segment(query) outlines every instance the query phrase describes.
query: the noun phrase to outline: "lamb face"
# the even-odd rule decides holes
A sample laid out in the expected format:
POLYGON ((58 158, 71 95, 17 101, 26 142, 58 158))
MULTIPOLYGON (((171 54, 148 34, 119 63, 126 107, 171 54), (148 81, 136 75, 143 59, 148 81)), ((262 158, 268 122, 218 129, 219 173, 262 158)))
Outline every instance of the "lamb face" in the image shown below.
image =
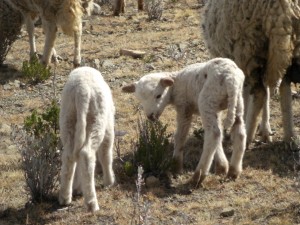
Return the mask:
POLYGON ((142 106, 145 113, 148 119, 153 121, 158 120, 160 116, 165 108, 170 102, 170 88, 175 81, 164 73, 160 73, 158 74, 150 74, 143 77, 137 82, 131 85, 123 87, 123 92, 134 93, 137 98, 142 106))

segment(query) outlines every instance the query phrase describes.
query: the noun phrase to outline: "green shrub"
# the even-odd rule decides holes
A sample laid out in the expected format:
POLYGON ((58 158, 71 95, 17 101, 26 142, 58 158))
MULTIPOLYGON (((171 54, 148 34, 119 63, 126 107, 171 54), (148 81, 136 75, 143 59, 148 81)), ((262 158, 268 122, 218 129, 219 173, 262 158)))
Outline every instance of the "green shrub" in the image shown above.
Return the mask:
POLYGON ((33 111, 33 113, 25 119, 23 128, 14 127, 12 137, 19 148, 22 158, 22 165, 24 172, 26 183, 33 202, 40 202, 51 198, 56 190, 57 190, 60 166, 60 154, 61 144, 59 138, 58 122, 59 114, 59 108, 56 102, 54 100, 51 105, 44 112, 40 113, 33 111))
POLYGON ((171 150, 171 146, 169 140, 172 134, 168 134, 166 130, 167 126, 158 121, 157 122, 153 122, 146 120, 139 119, 138 124, 138 141, 134 145, 135 150, 134 155, 133 163, 134 167, 134 171, 137 171, 138 166, 142 166, 144 170, 145 174, 150 173, 154 175, 161 175, 166 173, 170 169, 172 160, 171 150))
POLYGON ((22 73, 23 73, 26 80, 30 83, 34 84, 42 82, 46 80, 50 77, 51 73, 50 72, 50 67, 47 67, 41 64, 39 61, 38 57, 34 56, 35 57, 32 57, 30 61, 24 61, 22 67, 22 73))

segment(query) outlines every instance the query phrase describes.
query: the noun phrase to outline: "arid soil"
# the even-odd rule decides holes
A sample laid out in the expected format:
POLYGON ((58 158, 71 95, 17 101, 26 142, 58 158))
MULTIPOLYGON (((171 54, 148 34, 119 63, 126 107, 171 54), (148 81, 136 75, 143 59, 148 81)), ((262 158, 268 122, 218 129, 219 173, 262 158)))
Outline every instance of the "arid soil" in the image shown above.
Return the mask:
MULTIPOLYGON (((54 96, 58 98, 69 73, 73 68, 73 39, 59 32, 56 42, 56 50, 63 60, 56 65, 51 64, 52 77, 39 85, 29 85, 23 79, 21 70, 23 62, 29 59, 28 35, 24 29, 20 37, 13 45, 5 62, 7 66, 0 69, 0 224, 157 224, 300 224, 300 187, 299 166, 300 162, 298 146, 292 146, 282 142, 282 126, 278 96, 274 96, 271 103, 271 124, 274 131, 273 143, 254 142, 246 152, 244 160, 244 171, 237 181, 228 181, 212 172, 205 181, 203 187, 192 191, 185 186, 197 164, 202 148, 202 140, 193 136, 193 131, 201 128, 201 119, 195 116, 186 146, 184 162, 184 173, 176 178, 171 177, 171 184, 167 185, 162 181, 156 186, 142 186, 140 207, 137 207, 135 177, 128 177, 124 171, 124 161, 132 156, 132 144, 137 138, 138 103, 133 95, 121 93, 121 87, 137 79, 146 73, 160 71, 173 71, 190 64, 210 59, 201 34, 201 15, 204 7, 196 0, 167 0, 161 20, 149 22, 147 12, 137 12, 137 1, 129 0, 124 14, 119 17, 113 17, 111 6, 107 4, 103 5, 101 15, 94 15, 84 19, 84 28, 82 40, 82 49, 83 65, 91 66, 99 69, 112 90, 116 107, 116 130, 126 134, 116 137, 114 164, 117 181, 115 187, 103 188, 101 175, 97 176, 97 195, 101 210, 94 214, 87 213, 82 198, 75 198, 71 206, 61 208, 56 200, 39 204, 31 204, 20 163, 20 156, 14 142, 10 137, 12 123, 22 125, 25 118, 35 109, 43 110, 54 96), (141 60, 119 54, 121 49, 143 50, 146 54, 141 60)), ((160 120, 168 126, 168 132, 174 133, 176 115, 172 108, 168 106, 160 120)), ((299 111, 299 101, 296 97, 293 102, 294 117, 297 133, 300 124, 299 111)), ((42 52, 44 37, 41 27, 37 27, 36 31, 38 52, 42 52)), ((227 140, 224 146, 229 157, 231 146, 227 140)))

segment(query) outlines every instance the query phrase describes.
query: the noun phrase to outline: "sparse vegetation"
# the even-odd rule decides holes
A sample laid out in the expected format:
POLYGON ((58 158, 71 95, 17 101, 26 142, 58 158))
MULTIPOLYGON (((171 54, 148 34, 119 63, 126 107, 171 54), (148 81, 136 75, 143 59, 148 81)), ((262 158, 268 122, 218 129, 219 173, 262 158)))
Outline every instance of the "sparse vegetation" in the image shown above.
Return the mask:
POLYGON ((6 2, 2 1, 0 4, 0 31, 1 29, 0 38, 0 65, 2 65, 6 57, 6 56, 12 45, 16 40, 20 34, 23 21, 23 19, 21 13, 17 11, 8 5, 6 2))
POLYGON ((150 20, 160 20, 164 9, 164 1, 162 0, 144 0, 145 2, 145 8, 147 12, 149 21, 150 20))
POLYGON ((170 169, 171 165, 171 152, 172 152, 170 143, 169 139, 172 135, 167 133, 167 125, 163 125, 160 121, 153 122, 144 119, 140 116, 138 123, 138 139, 136 143, 134 143, 134 158, 133 160, 135 169, 139 167, 137 166, 142 166, 146 174, 150 174, 157 175, 165 174, 170 169))
POLYGON ((56 102, 52 102, 49 108, 47 108, 45 112, 41 113, 35 111, 29 116, 25 118, 23 129, 15 126, 12 135, 12 137, 19 149, 22 157, 22 167, 24 171, 26 184, 33 202, 41 202, 51 198, 56 190, 58 183, 58 176, 60 169, 60 152, 61 148, 60 144, 58 128, 58 121, 59 109, 56 102))
POLYGON ((24 78, 30 83, 34 84, 42 82, 46 80, 51 76, 50 67, 46 67, 42 64, 40 63, 38 57, 34 55, 30 61, 25 61, 23 62, 22 71, 23 75, 24 73, 24 78))

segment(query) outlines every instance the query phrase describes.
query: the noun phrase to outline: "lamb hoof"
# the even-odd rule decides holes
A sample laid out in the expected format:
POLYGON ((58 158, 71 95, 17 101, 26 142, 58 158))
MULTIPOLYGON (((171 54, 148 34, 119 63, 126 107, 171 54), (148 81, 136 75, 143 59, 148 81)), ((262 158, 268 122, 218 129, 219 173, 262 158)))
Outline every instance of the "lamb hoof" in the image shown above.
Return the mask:
POLYGON ((92 201, 86 204, 88 212, 94 213, 95 212, 99 210, 99 206, 97 202, 96 201, 92 201))
POLYGON ((227 175, 227 178, 231 180, 235 180, 240 176, 241 172, 242 171, 238 171, 232 167, 230 167, 227 175))
POLYGON ((197 189, 201 187, 202 187, 202 183, 206 176, 206 175, 200 173, 202 172, 197 172, 199 171, 195 172, 192 178, 188 181, 188 185, 190 185, 193 189, 197 189))
POLYGON ((71 197, 62 197, 60 194, 59 199, 59 204, 63 206, 69 205, 71 203, 72 199, 71 197))
POLYGON ((226 175, 228 171, 228 165, 223 165, 216 163, 215 168, 215 173, 218 175, 226 175))
POLYGON ((172 165, 171 167, 172 173, 176 175, 178 174, 182 174, 183 172, 183 167, 179 160, 175 159, 172 160, 172 165))

